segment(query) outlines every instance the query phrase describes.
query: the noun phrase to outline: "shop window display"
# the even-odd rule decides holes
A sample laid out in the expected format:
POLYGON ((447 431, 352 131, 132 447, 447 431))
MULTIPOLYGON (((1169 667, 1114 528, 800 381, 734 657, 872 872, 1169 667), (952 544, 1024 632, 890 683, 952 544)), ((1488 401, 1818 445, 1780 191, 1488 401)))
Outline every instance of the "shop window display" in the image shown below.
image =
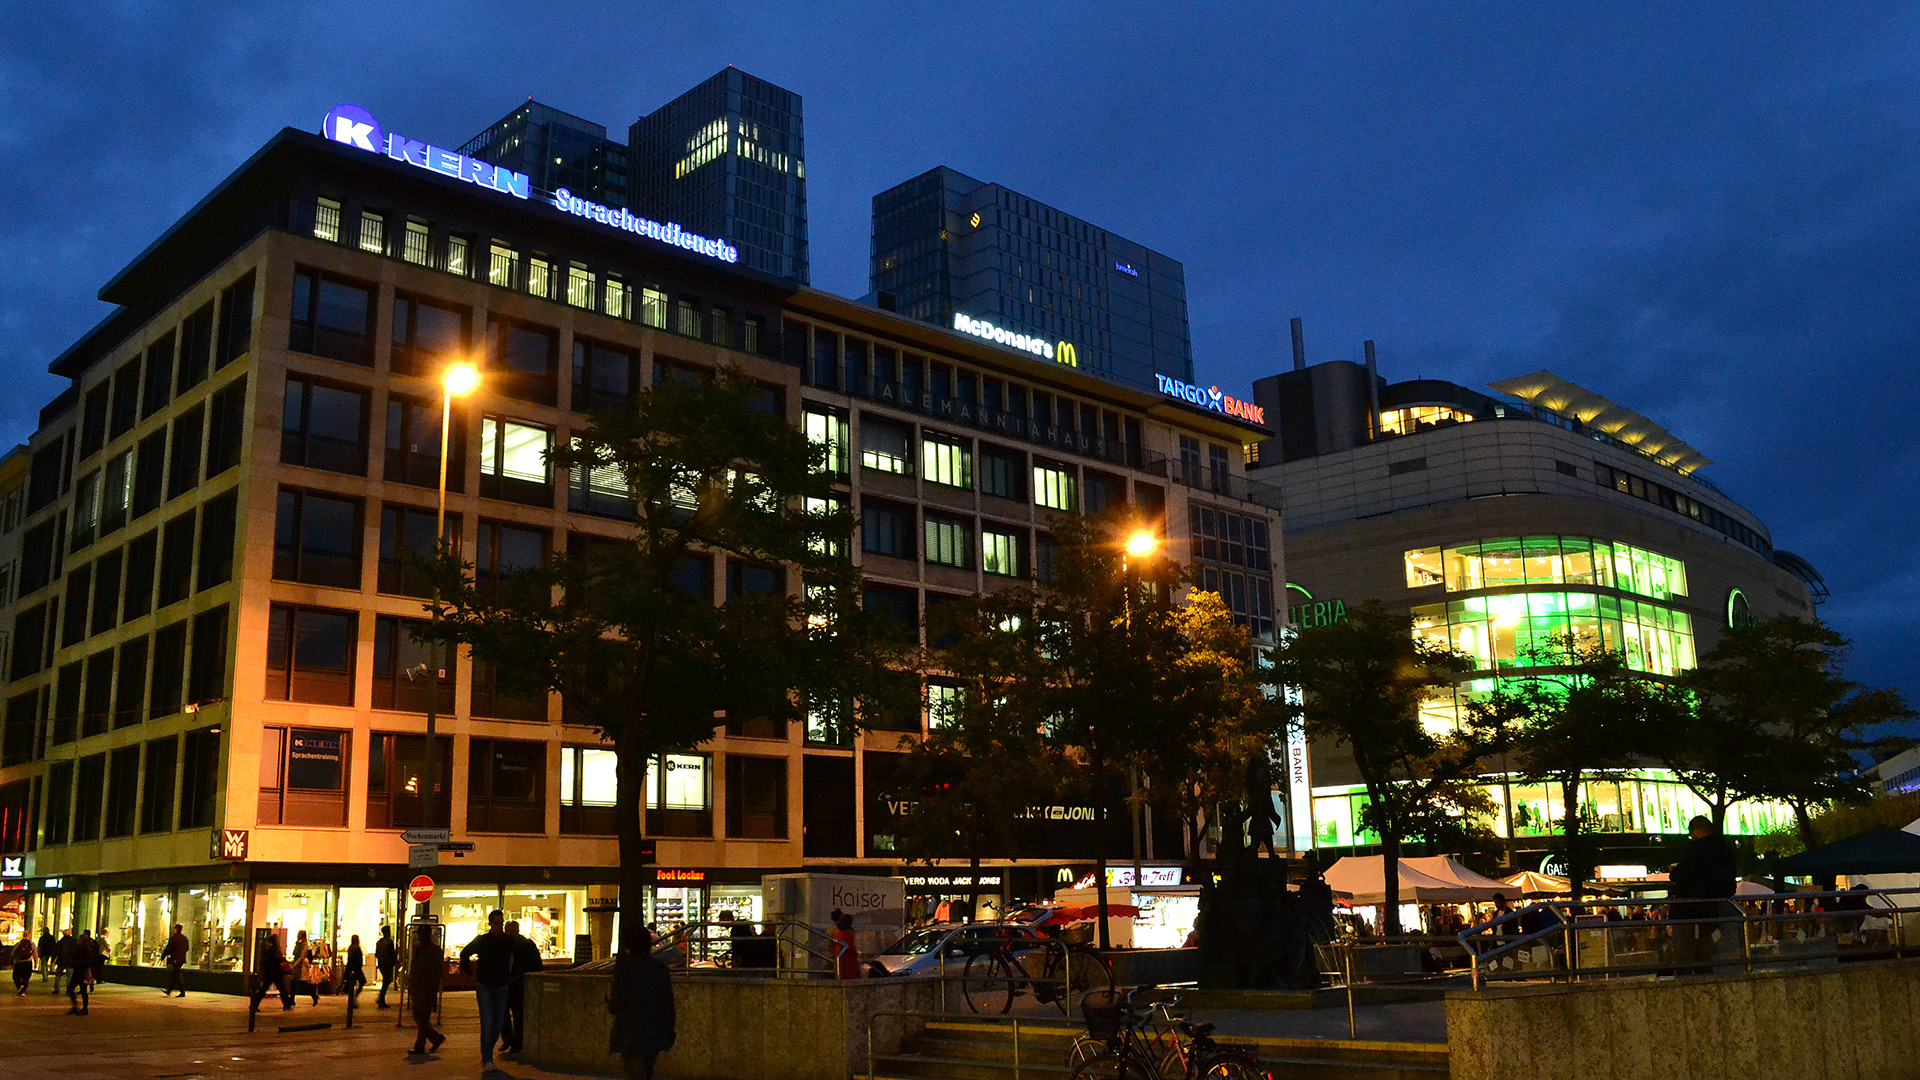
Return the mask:
POLYGON ((189 964, 204 971, 239 971, 245 966, 247 886, 236 882, 218 885, 184 887, 178 890, 178 917, 174 920, 184 925, 189 941, 189 964))
POLYGON ((165 965, 164 954, 173 926, 176 922, 173 890, 169 889, 142 890, 140 897, 140 931, 135 962, 141 966, 160 967, 165 965))
POLYGON ((256 893, 257 926, 273 930, 280 939, 283 949, 290 949, 301 931, 305 931, 310 938, 331 942, 335 926, 334 890, 330 885, 313 885, 259 888, 256 893))
POLYGON ((140 936, 141 914, 138 891, 132 890, 115 890, 105 894, 105 904, 99 932, 107 936, 107 963, 117 965, 131 965, 136 963, 137 945, 140 936))
POLYGON ((587 893, 585 888, 561 888, 526 886, 508 886, 501 894, 501 907, 507 919, 519 921, 520 932, 537 946, 546 962, 569 961, 574 954, 575 936, 589 933, 585 912, 587 893))

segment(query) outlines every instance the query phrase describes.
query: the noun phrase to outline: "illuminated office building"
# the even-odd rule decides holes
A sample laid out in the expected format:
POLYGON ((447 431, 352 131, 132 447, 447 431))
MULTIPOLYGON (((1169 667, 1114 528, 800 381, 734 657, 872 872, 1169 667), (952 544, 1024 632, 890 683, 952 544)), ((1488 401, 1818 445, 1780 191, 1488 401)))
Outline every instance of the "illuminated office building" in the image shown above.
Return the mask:
POLYGON ((627 147, 607 138, 606 127, 529 99, 461 147, 460 153, 529 175, 533 189, 547 194, 563 188, 608 206, 629 207, 627 147))
POLYGON ((999 184, 976 180, 950 168, 939 167, 874 196, 869 300, 881 307, 931 324, 965 329, 975 321, 1046 344, 1048 358, 1100 377, 1150 391, 1159 389, 1156 374, 1192 383, 1193 371, 1182 263, 999 184))

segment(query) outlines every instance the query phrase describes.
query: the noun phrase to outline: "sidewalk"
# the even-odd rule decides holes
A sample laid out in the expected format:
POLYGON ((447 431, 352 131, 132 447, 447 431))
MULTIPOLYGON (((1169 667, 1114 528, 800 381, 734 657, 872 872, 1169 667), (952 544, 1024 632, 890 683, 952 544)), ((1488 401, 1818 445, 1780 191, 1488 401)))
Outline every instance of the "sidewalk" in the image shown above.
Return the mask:
MULTIPOLYGON (((87 1016, 67 1016, 68 998, 48 992, 51 984, 36 978, 27 997, 0 992, 0 1077, 10 1080, 51 1077, 75 1080, 200 1080, 222 1076, 314 1080, 344 1077, 403 1077, 416 1080, 479 1076, 478 1022, 472 993, 447 994, 442 1032, 448 1037, 436 1058, 404 1058, 415 1037, 411 1025, 395 1028, 401 1009, 375 1010, 372 990, 362 994, 352 1030, 346 1028, 345 998, 323 995, 317 1008, 303 997, 287 1012, 271 997, 260 1012, 256 1033, 247 1033, 247 1000, 209 993, 169 999, 154 988, 107 984, 97 987, 87 1016), (280 1026, 331 1023, 325 1030, 280 1033, 280 1026)), ((496 1080, 569 1076, 498 1058, 496 1080)))

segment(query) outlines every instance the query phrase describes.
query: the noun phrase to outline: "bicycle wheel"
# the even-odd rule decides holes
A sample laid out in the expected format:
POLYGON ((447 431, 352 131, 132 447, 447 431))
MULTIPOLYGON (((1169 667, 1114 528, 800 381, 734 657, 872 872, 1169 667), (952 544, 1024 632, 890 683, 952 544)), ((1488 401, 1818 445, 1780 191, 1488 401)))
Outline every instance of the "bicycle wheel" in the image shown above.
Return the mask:
POLYGON ((1071 1002, 1077 1001, 1087 993, 1093 991, 1113 992, 1114 982, 1111 963, 1099 953, 1091 949, 1075 947, 1068 950, 1063 971, 1056 970, 1052 974, 1055 979, 1064 976, 1070 989, 1069 993, 1060 995, 1056 1003, 1065 1013, 1071 1009, 1071 1002))
POLYGON ((1141 1060, 1133 1053, 1118 1053, 1109 1050, 1083 1063, 1072 1072, 1070 1080, 1158 1080, 1158 1075, 1152 1063, 1141 1060))
POLYGON ((1216 1054, 1203 1061, 1197 1075, 1205 1080, 1263 1080, 1266 1074, 1248 1060, 1237 1055, 1220 1055, 1216 1054))
POLYGON ((1106 1042, 1083 1034, 1075 1040, 1068 1050, 1064 1064, 1070 1069, 1076 1068, 1102 1055, 1110 1055, 1112 1051, 1106 1042))
POLYGON ((1025 973, 1003 950, 987 951, 970 956, 962 977, 963 994, 973 1012, 986 1015, 1006 1014, 1016 993, 1018 979, 1025 977, 1025 973))

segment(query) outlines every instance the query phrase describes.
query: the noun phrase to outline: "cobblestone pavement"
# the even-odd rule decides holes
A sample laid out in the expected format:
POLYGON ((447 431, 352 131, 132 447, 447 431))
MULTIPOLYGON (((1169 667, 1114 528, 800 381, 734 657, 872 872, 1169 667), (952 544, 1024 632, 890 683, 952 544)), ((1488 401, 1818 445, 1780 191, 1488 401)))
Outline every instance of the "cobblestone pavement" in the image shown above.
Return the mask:
MULTIPOLYGON (((437 1057, 405 1057, 413 1042, 412 1025, 396 1028, 399 1009, 372 1009, 373 993, 365 993, 349 1030, 343 996, 322 996, 317 1007, 302 997, 290 1012, 271 999, 259 1015, 256 1032, 247 1032, 247 1000, 214 993, 165 998, 157 988, 104 984, 95 990, 88 1016, 67 1015, 68 1001, 36 977, 27 997, 13 995, 10 982, 0 994, 0 1080, 195 1080, 224 1077, 330 1080, 393 1077, 415 1080, 479 1076, 478 1023, 472 994, 447 994, 442 1032, 448 1036, 437 1057), (331 1024, 322 1030, 280 1032, 281 1026, 331 1024)), ((566 1076, 499 1058, 494 1080, 566 1076)))

